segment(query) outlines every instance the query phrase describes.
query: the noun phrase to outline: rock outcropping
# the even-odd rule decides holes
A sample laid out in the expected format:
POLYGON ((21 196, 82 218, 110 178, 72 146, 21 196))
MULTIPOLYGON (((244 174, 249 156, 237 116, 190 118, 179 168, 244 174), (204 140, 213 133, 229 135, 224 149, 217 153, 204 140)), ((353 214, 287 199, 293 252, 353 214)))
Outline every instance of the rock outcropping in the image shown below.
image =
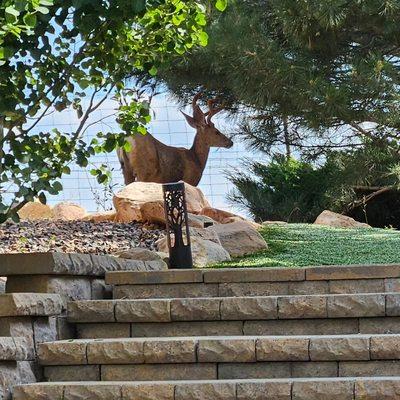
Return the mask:
POLYGON ((371 228, 369 224, 359 222, 350 217, 343 215, 327 210, 325 210, 318 216, 314 224, 328 226, 338 228, 371 228))

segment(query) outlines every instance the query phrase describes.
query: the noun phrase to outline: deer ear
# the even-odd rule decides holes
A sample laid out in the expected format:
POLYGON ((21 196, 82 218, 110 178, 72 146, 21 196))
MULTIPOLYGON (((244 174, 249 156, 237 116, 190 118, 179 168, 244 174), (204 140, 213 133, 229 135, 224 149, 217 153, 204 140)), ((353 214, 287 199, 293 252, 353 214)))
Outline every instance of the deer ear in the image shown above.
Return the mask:
POLYGON ((197 126, 194 118, 181 111, 189 125, 193 128, 197 128, 197 126))

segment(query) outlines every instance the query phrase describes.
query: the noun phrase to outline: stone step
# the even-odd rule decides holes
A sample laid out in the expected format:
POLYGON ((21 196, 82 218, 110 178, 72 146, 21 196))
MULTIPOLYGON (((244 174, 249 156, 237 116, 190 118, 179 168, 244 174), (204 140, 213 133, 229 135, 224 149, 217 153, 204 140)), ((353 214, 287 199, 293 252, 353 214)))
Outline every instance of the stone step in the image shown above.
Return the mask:
POLYGON ((61 314, 63 304, 61 298, 58 294, 38 293, 8 293, 6 294, 0 294, 0 317, 40 316, 49 316, 61 314))
POLYGON ((161 382, 96 382, 44 383, 17 386, 14 391, 14 400, 125 400, 394 400, 400 398, 400 377, 366 377, 364 378, 335 378, 277 379, 233 380, 183 381, 161 382))
POLYGON ((309 334, 400 333, 400 293, 374 293, 370 294, 273 296, 209 298, 117 300, 77 301, 68 303, 68 322, 77 323, 78 338, 134 337, 212 335, 254 335, 267 334, 272 335, 309 334))
POLYGON ((301 268, 246 268, 195 270, 140 271, 128 271, 110 272, 106 274, 106 283, 114 286, 113 291, 113 297, 117 299, 162 298, 211 297, 244 296, 286 295, 295 294, 326 294, 394 292, 400 291, 400 264, 398 265, 332 266, 301 268))
POLYGON ((128 339, 82 340, 50 342, 39 345, 38 357, 41 365, 45 367, 45 377, 52 381, 64 380, 113 381, 138 380, 173 380, 190 379, 195 376, 199 379, 228 379, 273 378, 337 376, 389 376, 400 375, 400 335, 329 335, 323 336, 242 336, 128 339))

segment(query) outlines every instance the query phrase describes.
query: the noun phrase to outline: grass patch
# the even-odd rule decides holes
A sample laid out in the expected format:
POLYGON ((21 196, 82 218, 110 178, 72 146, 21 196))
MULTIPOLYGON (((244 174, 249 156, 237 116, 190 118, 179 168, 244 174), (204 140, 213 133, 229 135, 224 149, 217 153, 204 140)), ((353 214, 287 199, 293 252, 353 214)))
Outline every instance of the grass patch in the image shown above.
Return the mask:
POLYGON ((271 225, 262 229, 261 233, 269 245, 268 250, 213 266, 215 267, 301 267, 323 265, 339 265, 400 263, 400 232, 389 229, 369 229, 364 228, 358 229, 340 229, 307 224, 288 224, 286 225, 271 225))

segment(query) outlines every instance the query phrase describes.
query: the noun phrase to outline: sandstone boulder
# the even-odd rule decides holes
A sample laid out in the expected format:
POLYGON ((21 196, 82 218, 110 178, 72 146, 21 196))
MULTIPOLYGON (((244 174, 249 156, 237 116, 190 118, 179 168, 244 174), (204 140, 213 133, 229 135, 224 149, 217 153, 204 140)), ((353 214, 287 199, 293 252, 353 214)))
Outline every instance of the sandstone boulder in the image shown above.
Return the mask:
POLYGON ((75 220, 79 220, 85 217, 87 213, 84 208, 76 204, 68 202, 61 202, 54 206, 53 211, 53 218, 57 220, 71 221, 75 220))
POLYGON ((227 211, 218 209, 209 206, 207 207, 202 208, 199 214, 205 216, 206 216, 220 223, 223 223, 223 221, 229 218, 236 217, 243 219, 245 219, 232 213, 227 211))
POLYGON ((117 214, 115 210, 112 210, 108 211, 102 212, 86 215, 83 219, 84 221, 95 222, 105 222, 109 221, 111 222, 115 220, 117 214))
MULTIPOLYGON (((221 245, 214 242, 210 240, 205 240, 201 238, 196 236, 191 236, 191 247, 192 251, 193 263, 195 267, 204 267, 210 264, 226 261, 230 260, 230 255, 221 245)), ((158 250, 164 252, 168 252, 167 238, 165 237, 157 241, 158 250)))
POLYGON ((189 230, 191 239, 193 237, 197 237, 204 240, 209 240, 221 245, 221 243, 219 239, 219 237, 216 231, 212 229, 190 227, 189 230))
POLYGON ((221 224, 227 224, 235 222, 239 222, 242 221, 248 223, 256 229, 260 229, 261 225, 253 221, 251 221, 245 218, 227 211, 218 209, 211 207, 206 207, 201 210, 200 215, 206 216, 217 222, 221 224))
MULTIPOLYGON (((113 200, 116 211, 117 211, 116 220, 120 222, 128 222, 137 221, 157 223, 165 223, 163 195, 161 184, 144 182, 135 182, 128 185, 114 196, 113 200)), ((185 184, 187 206, 188 212, 196 214, 200 212, 205 207, 209 207, 209 203, 201 191, 201 190, 188 184, 185 184)))
POLYGON ((133 248, 119 253, 116 255, 120 258, 134 260, 138 260, 146 262, 156 267, 152 269, 161 270, 168 269, 168 265, 162 257, 157 252, 153 251, 143 248, 133 248))
POLYGON ((343 215, 327 210, 325 210, 318 216, 314 224, 328 226, 338 228, 370 228, 370 225, 356 221, 353 218, 343 215))
POLYGON ((248 254, 250 254, 267 249, 267 244, 258 231, 246 221, 241 221, 225 224, 220 224, 207 228, 207 229, 215 231, 218 235, 222 246, 228 251, 231 257, 239 257, 248 254))
POLYGON ((206 223, 207 224, 212 225, 216 224, 216 221, 209 217, 204 215, 197 215, 190 213, 188 213, 188 222, 190 227, 199 228, 204 228, 206 223))
POLYGON ((48 205, 43 204, 37 201, 33 202, 29 202, 22 207, 18 214, 21 220, 38 220, 51 219, 53 215, 52 208, 48 205))

